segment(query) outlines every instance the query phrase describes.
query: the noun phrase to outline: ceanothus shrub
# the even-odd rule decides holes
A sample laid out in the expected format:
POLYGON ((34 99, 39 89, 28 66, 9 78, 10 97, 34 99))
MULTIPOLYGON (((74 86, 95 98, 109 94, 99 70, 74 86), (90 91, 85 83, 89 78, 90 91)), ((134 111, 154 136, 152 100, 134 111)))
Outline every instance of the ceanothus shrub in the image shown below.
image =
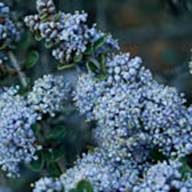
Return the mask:
MULTIPOLYGON (((0 41, 3 47, 0 54, 6 53, 17 72, 22 86, 1 87, 0 92, 0 167, 10 177, 22 176, 23 167, 39 172, 39 180, 31 184, 34 192, 70 192, 75 191, 116 192, 188 192, 192 191, 192 172, 190 163, 192 151, 192 107, 187 107, 184 94, 179 93, 175 88, 160 84, 154 79, 150 71, 144 67, 140 57, 131 58, 129 53, 122 53, 116 40, 110 35, 98 30, 96 25, 88 26, 87 21, 88 17, 87 13, 77 11, 73 14, 57 11, 52 0, 36 0, 37 14, 26 16, 24 22, 29 30, 37 40, 44 40, 46 48, 50 49, 53 56, 58 63, 58 70, 74 67, 77 69, 77 81, 74 85, 65 82, 65 74, 61 72, 47 74, 34 81, 31 86, 13 53, 12 49, 19 36, 15 24, 11 21, 9 8, 4 4, 0 2, 0 16, 3 21, 0 25, 0 41), (89 150, 83 148, 77 157, 73 158, 73 164, 69 161, 65 150, 69 145, 68 137, 74 137, 76 130, 67 129, 74 109, 80 113, 78 134, 83 121, 86 125, 86 130, 91 132, 92 145, 89 150), (67 131, 71 131, 72 135, 68 136, 67 131), (66 111, 71 109, 71 113, 66 111)), ((77 144, 75 138, 72 145, 77 144)))

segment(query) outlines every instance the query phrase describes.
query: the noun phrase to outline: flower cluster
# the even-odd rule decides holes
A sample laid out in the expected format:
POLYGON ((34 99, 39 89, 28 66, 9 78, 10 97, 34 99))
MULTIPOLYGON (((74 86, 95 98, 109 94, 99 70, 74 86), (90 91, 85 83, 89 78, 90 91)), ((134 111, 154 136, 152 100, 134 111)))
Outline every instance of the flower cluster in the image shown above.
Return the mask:
POLYGON ((16 26, 12 20, 11 21, 10 15, 10 11, 8 6, 1 2, 0 3, 0 64, 2 64, 6 59, 7 61, 7 57, 6 53, 8 50, 13 48, 14 43, 18 41, 20 37, 20 35, 19 31, 18 31, 16 26))
POLYGON ((35 152, 41 148, 36 143, 36 138, 32 129, 32 125, 42 119, 43 114, 48 114, 52 115, 61 109, 62 103, 67 94, 68 88, 64 84, 62 78, 52 75, 48 75, 41 78, 36 81, 31 92, 26 96, 20 96, 18 93, 18 88, 10 88, 1 90, 0 97, 0 160, 0 164, 3 170, 7 172, 8 176, 19 175, 19 167, 20 163, 28 163, 32 161, 37 159, 35 152))
POLYGON ((52 0, 37 0, 37 6, 38 14, 36 15, 27 16, 25 19, 26 26, 41 39, 45 40, 47 47, 52 49, 52 54, 54 58, 58 60, 62 63, 73 63, 73 59, 76 57, 81 56, 86 52, 87 52, 89 47, 97 42, 104 37, 104 42, 102 46, 97 50, 96 55, 103 52, 105 49, 112 48, 118 49, 118 45, 116 41, 113 40, 111 36, 97 30, 95 25, 89 28, 87 24, 87 14, 83 12, 82 13, 76 12, 73 14, 61 12, 57 13, 54 5, 52 0))
POLYGON ((61 192, 65 189, 64 188, 61 182, 58 180, 46 177, 42 179, 40 179, 37 183, 36 181, 35 187, 36 187, 34 191, 35 192, 46 192, 50 191, 55 192, 61 192))
MULTIPOLYGON (((87 14, 83 12, 76 12, 72 14, 61 12, 57 12, 52 0, 37 0, 37 8, 38 14, 25 17, 25 22, 28 28, 35 34, 37 38, 45 40, 46 46, 52 50, 52 55, 60 62, 66 64, 73 64, 75 60, 82 62, 89 57, 87 64, 90 69, 89 62, 92 62, 97 68, 100 63, 104 65, 104 72, 105 78, 99 79, 98 73, 92 69, 88 74, 83 73, 79 78, 74 94, 73 93, 75 104, 88 121, 97 121, 97 126, 93 132, 97 147, 93 152, 89 152, 78 159, 73 167, 69 169, 57 180, 49 178, 45 178, 38 181, 35 186, 34 192, 49 191, 63 191, 62 186, 68 191, 76 186, 79 181, 86 179, 92 183, 96 192, 111 192, 118 191, 122 192, 129 191, 137 192, 141 191, 146 192, 166 192, 177 191, 186 192, 191 190, 191 178, 184 181, 180 172, 181 164, 178 159, 192 153, 192 107, 188 108, 185 105, 185 100, 183 94, 179 94, 175 88, 162 85, 153 79, 151 72, 142 65, 142 61, 139 57, 131 58, 129 54, 119 54, 115 55, 111 49, 118 49, 117 43, 109 36, 97 30, 94 24, 91 28, 87 24, 87 14), (152 153, 155 149, 165 159, 172 158, 176 160, 154 164, 159 160, 153 157, 152 153)), ((55 85, 55 80, 49 75, 35 83, 33 90, 28 96, 28 102, 40 119, 42 113, 47 114, 54 115, 55 110, 59 109, 61 100, 67 94, 59 90, 66 90, 59 84, 55 85)))
POLYGON ((80 111, 89 117, 97 121, 99 125, 95 132, 95 137, 99 144, 109 149, 110 149, 110 145, 121 143, 123 146, 126 145, 130 146, 129 141, 135 140, 139 139, 145 145, 150 143, 150 146, 159 148, 167 155, 171 152, 175 155, 182 156, 191 151, 191 140, 189 139, 190 135, 191 125, 190 114, 184 105, 185 101, 183 95, 179 95, 175 89, 158 84, 152 77, 151 73, 141 65, 141 59, 137 57, 132 59, 130 59, 128 54, 121 54, 109 59, 107 63, 108 76, 106 80, 98 82, 91 74, 81 76, 76 89, 75 96, 76 104, 80 111), (181 139, 177 139, 179 134, 181 139))
POLYGON ((151 73, 142 66, 142 61, 138 57, 131 59, 128 54, 120 54, 106 59, 107 77, 103 80, 99 80, 94 73, 83 74, 80 77, 75 90, 74 99, 81 113, 85 115, 88 120, 93 120, 97 121, 97 126, 94 132, 94 137, 99 147, 93 152, 85 155, 76 162, 75 166, 62 175, 60 179, 67 191, 75 186, 80 181, 84 179, 90 180, 96 191, 105 191, 109 192, 116 191, 120 191, 124 192, 128 190, 143 191, 158 191, 169 192, 173 189, 189 189, 191 184, 190 180, 184 182, 179 174, 179 164, 167 162, 153 166, 155 162, 151 153, 154 149, 158 149, 164 156, 178 158, 188 155, 192 152, 192 134, 191 108, 185 107, 185 100, 182 93, 180 94, 173 88, 161 85, 153 79, 151 73), (153 186, 154 181, 157 177, 162 179, 161 183, 153 186), (140 181, 143 177, 146 179, 142 184, 140 181), (162 173, 158 173, 158 169, 161 169, 162 173), (145 171, 149 174, 145 178, 145 171), (156 178, 154 174, 158 174, 156 178))
POLYGON ((68 191, 75 186, 76 186, 76 184, 82 180, 86 179, 90 181, 90 182, 94 184, 94 190, 97 191, 107 191, 107 192, 120 190, 118 191, 123 191, 127 189, 131 189, 132 188, 134 183, 138 180, 138 170, 134 166, 129 160, 125 160, 124 162, 119 161, 121 160, 109 158, 106 151, 102 149, 96 149, 93 153, 83 154, 83 157, 81 159, 77 160, 76 165, 72 168, 67 170, 67 172, 60 177, 61 182, 62 182, 65 187, 65 190, 68 191))
POLYGON ((35 81, 34 85, 31 92, 28 95, 27 99, 28 103, 34 111, 40 114, 48 114, 54 117, 54 113, 60 110, 61 108, 61 103, 65 100, 67 100, 70 90, 66 84, 64 82, 63 77, 60 76, 46 75, 41 78, 35 81))
POLYGON ((35 137, 31 128, 32 124, 34 124, 36 120, 37 116, 27 105, 27 103, 22 96, 17 95, 17 89, 11 88, 1 93, 0 98, 0 128, 0 165, 4 171, 8 172, 8 176, 12 176, 12 174, 17 174, 19 170, 18 169, 18 164, 21 162, 29 163, 31 160, 36 158, 34 155, 37 149, 34 147, 35 137))
POLYGON ((176 161, 171 161, 169 162, 165 162, 159 163, 153 166, 148 170, 144 179, 137 185, 133 188, 133 192, 155 192, 160 191, 164 192, 177 191, 184 192, 188 192, 192 191, 192 181, 191 179, 183 180, 180 171, 182 165, 180 162, 176 161))
MULTIPOLYGON (((94 132, 99 148, 105 150, 106 156, 110 159, 110 164, 114 170, 117 163, 119 168, 128 158, 133 170, 133 164, 140 175, 143 175, 146 170, 151 167, 153 160, 151 156, 151 151, 156 148, 165 155, 178 158, 191 153, 192 149, 191 130, 192 132, 191 112, 190 108, 188 109, 184 106, 185 100, 182 94, 180 94, 173 88, 161 85, 154 80, 150 72, 141 65, 141 59, 137 57, 132 59, 129 58, 129 54, 121 54, 108 59, 106 63, 107 69, 107 78, 102 81, 98 81, 93 74, 82 75, 79 79, 75 94, 76 105, 82 113, 86 115, 89 120, 96 120, 98 125, 94 132)), ((127 167, 118 179, 121 184, 122 175, 128 175, 129 170, 127 167)), ((130 188, 126 187, 122 191, 130 190, 130 188)), ((83 174, 79 168, 79 175, 83 174)), ((111 191, 115 191, 115 189, 111 186, 111 191)), ((68 175, 66 181, 71 177, 68 175)), ((94 186, 97 184, 93 181, 94 186)), ((90 177, 86 177, 92 181, 90 177)))

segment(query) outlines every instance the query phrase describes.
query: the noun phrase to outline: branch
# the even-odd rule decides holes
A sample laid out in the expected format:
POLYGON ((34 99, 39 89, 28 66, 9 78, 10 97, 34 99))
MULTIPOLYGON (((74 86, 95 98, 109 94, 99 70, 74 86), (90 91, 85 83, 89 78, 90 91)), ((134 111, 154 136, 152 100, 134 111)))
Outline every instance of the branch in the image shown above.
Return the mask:
POLYGON ((27 87, 27 82, 25 74, 21 71, 20 67, 17 60, 15 56, 12 52, 9 52, 9 56, 11 63, 11 64, 15 69, 17 72, 21 83, 23 87, 27 87))

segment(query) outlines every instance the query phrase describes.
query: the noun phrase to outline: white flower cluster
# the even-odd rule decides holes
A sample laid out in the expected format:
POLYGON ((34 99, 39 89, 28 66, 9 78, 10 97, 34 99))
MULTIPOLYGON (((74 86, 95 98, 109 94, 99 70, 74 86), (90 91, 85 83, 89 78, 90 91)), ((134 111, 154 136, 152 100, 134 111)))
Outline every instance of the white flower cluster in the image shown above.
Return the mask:
POLYGON ((121 54, 114 57, 107 62, 108 72, 107 80, 101 81, 94 80, 94 75, 84 75, 80 77, 76 90, 75 95, 76 104, 80 111, 85 114, 89 118, 96 120, 99 125, 95 132, 95 139, 98 140, 98 144, 109 149, 120 142, 123 147, 125 145, 130 146, 129 140, 131 142, 137 138, 147 144, 151 143, 151 147, 159 147, 165 154, 169 154, 171 152, 175 155, 182 156, 192 150, 192 142, 190 138, 191 123, 189 111, 183 105, 185 101, 183 95, 179 95, 175 89, 158 84, 157 82, 153 80, 150 72, 142 67, 140 58, 130 59, 128 54, 121 54), (178 135, 180 136, 178 140, 178 135))
POLYGON ((0 64, 7 60, 7 56, 6 51, 12 48, 13 48, 14 43, 18 41, 20 38, 20 33, 17 29, 16 25, 13 22, 10 17, 10 10, 8 6, 1 2, 0 3, 0 17, 1 21, 0 26, 0 42, 1 46, 0 57, 0 64))
POLYGON ((97 126, 94 132, 94 137, 98 144, 98 148, 93 152, 85 155, 76 162, 75 166, 66 171, 60 178, 67 191, 75 186, 80 180, 87 179, 92 183, 96 192, 104 191, 109 192, 118 191, 122 192, 135 190, 135 192, 139 191, 148 192, 170 192, 174 189, 180 190, 186 192, 191 186, 191 180, 184 182, 181 177, 179 171, 179 163, 167 162, 153 166, 154 162, 151 153, 153 149, 157 149, 169 158, 171 156, 177 159, 191 153, 192 151, 192 119, 191 121, 192 108, 185 108, 185 99, 173 88, 161 85, 154 80, 150 72, 141 65, 141 59, 137 57, 132 59, 129 58, 129 54, 121 54, 107 59, 106 65, 108 77, 104 80, 98 80, 94 74, 83 74, 79 79, 74 96, 77 106, 82 114, 84 114, 88 119, 97 121, 97 126), (157 179, 161 180, 155 184, 157 179), (148 174, 145 178, 146 170, 148 174))
POLYGON ((179 169, 180 169, 182 165, 180 162, 176 161, 169 161, 171 162, 166 162, 160 163, 151 167, 147 172, 145 177, 141 182, 141 183, 137 185, 133 188, 133 192, 169 192, 173 191, 184 192, 191 192, 192 190, 192 179, 183 180, 179 169))
POLYGON ((36 183, 36 189, 33 191, 36 192, 60 192, 64 190, 64 188, 62 184, 59 180, 51 178, 46 177, 42 179, 41 179, 37 182, 36 183))
POLYGON ((131 189, 132 188, 134 183, 138 180, 138 170, 132 165, 128 159, 123 162, 118 161, 118 159, 110 159, 107 154, 107 151, 106 151, 102 149, 96 149, 93 153, 83 154, 83 157, 81 159, 77 160, 76 164, 73 168, 69 169, 68 169, 66 173, 62 175, 60 179, 64 186, 65 186, 65 190, 68 191, 72 188, 74 188, 79 181, 86 179, 90 181, 90 182, 94 184, 94 190, 97 191, 107 191, 105 192, 115 191, 120 190, 118 191, 123 191, 127 189, 131 189))
MULTIPOLYGON (((98 143, 99 148, 103 149, 111 160, 111 165, 114 169, 112 161, 118 163, 119 168, 128 159, 130 164, 136 164, 136 168, 141 176, 150 167, 153 160, 151 156, 152 149, 156 148, 167 156, 181 157, 192 152, 192 141, 191 136, 192 130, 191 111, 184 106, 185 101, 182 94, 179 95, 176 89, 164 86, 157 83, 152 77, 151 73, 142 66, 140 58, 130 59, 128 54, 120 54, 108 60, 106 64, 108 77, 104 81, 99 81, 91 74, 81 76, 78 83, 75 94, 76 105, 83 114, 87 115, 87 117, 97 121, 98 125, 95 131, 95 139, 98 143)), ((74 173, 81 175, 81 169, 77 170, 74 168, 74 173)), ((124 174, 131 169, 124 169, 124 174)), ((122 191, 130 190, 130 188, 124 188, 122 191)), ((66 175, 68 182, 71 176, 66 175)), ((111 192, 116 189, 111 186, 111 192)), ((94 180, 92 185, 96 186, 94 180)), ((120 176, 119 183, 121 181, 120 176)), ((63 182, 65 183, 65 178, 63 182)))
POLYGON ((32 109, 27 106, 27 103, 22 96, 17 95, 17 89, 12 88, 0 94, 0 152, 0 164, 3 170, 7 172, 8 176, 12 176, 14 174, 18 175, 19 169, 18 165, 21 162, 29 163, 32 160, 36 158, 34 155, 36 151, 36 147, 34 146, 35 138, 34 134, 31 127, 36 121, 37 116, 32 109))
POLYGON ((28 103, 35 112, 42 114, 48 114, 52 116, 54 116, 55 112, 59 111, 61 108, 61 103, 65 100, 67 100, 69 94, 68 94, 70 90, 66 84, 65 85, 64 80, 62 76, 44 75, 43 77, 35 81, 34 85, 31 92, 28 95, 27 99, 28 103))
MULTIPOLYGON (((185 107, 185 101, 183 94, 179 94, 175 88, 164 86, 155 81, 152 77, 151 72, 142 66, 142 60, 138 57, 131 59, 129 54, 122 54, 114 55, 111 51, 105 59, 106 69, 106 77, 103 81, 98 79, 98 75, 91 72, 87 74, 82 74, 79 79, 74 94, 74 99, 77 107, 82 114, 90 121, 96 121, 97 125, 94 131, 94 137, 98 145, 94 152, 90 152, 82 155, 82 158, 78 159, 73 167, 67 170, 57 181, 61 182, 66 192, 75 187, 78 182, 85 179, 89 180, 93 184, 95 192, 112 192, 116 191, 123 192, 129 191, 140 192, 170 192, 175 191, 187 192, 191 190, 191 180, 184 181, 179 171, 181 165, 177 160, 164 162, 154 165, 157 160, 153 159, 152 152, 155 148, 163 157, 176 159, 192 153, 192 108, 185 107)), ((106 35, 104 33, 97 31, 96 27, 89 28, 87 25, 87 14, 77 12, 74 14, 56 13, 52 0, 38 0, 37 5, 38 15, 30 16, 26 17, 25 22, 31 31, 39 35, 39 37, 45 40, 48 47, 52 48, 52 53, 55 58, 61 62, 68 63, 72 63, 73 59, 77 56, 85 54, 90 45, 94 45, 100 39, 106 35)), ((114 48, 118 48, 116 42, 109 36, 99 49, 95 52, 94 58, 97 58, 97 54, 105 52, 107 46, 114 48)), ((52 185, 53 182, 48 178, 46 188, 43 180, 38 181, 35 186, 34 192, 46 190, 56 190, 52 185)), ((35 89, 47 102, 43 89, 36 87, 35 89)), ((40 110, 35 107, 37 111, 47 112, 47 106, 43 104, 40 110)), ((38 106, 40 106, 37 98, 30 96, 38 106)), ((48 108, 53 109, 49 104, 48 108)), ((64 191, 62 188, 57 191, 64 191)))
MULTIPOLYGON (((37 0, 37 6, 38 14, 36 15, 27 16, 25 19, 26 24, 32 32, 37 34, 46 41, 47 47, 52 48, 52 55, 58 60, 62 63, 72 63, 74 58, 75 57, 85 53, 87 50, 87 48, 95 43, 100 39, 107 35, 97 30, 95 24, 93 27, 89 28, 87 24, 87 14, 83 12, 81 14, 77 11, 73 14, 61 12, 57 14, 52 0, 37 0)), ((118 49, 118 45, 116 41, 115 42, 109 34, 102 47, 98 50, 96 54, 98 54, 104 51, 104 49, 111 48, 118 49)))
POLYGON ((18 89, 13 88, 3 89, 0 93, 0 163, 2 170, 7 172, 8 176, 19 175, 19 167, 20 163, 28 163, 38 158, 35 155, 36 151, 41 148, 36 143, 36 138, 32 129, 32 125, 42 119, 43 114, 48 114, 52 115, 61 109, 63 101, 67 94, 68 89, 65 85, 61 78, 56 76, 51 75, 47 75, 42 78, 37 80, 34 85, 33 90, 26 96, 20 96, 18 93, 18 89))

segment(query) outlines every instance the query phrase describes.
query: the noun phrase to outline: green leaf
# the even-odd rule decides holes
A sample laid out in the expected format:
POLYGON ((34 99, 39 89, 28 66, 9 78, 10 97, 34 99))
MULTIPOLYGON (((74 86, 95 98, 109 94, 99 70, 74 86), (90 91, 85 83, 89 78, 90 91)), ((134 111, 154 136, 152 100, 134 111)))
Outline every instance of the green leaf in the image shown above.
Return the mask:
POLYGON ((83 56, 82 54, 79 54, 75 56, 73 60, 75 62, 73 63, 78 63, 82 60, 83 56))
POLYGON ((48 164, 47 169, 49 173, 52 177, 57 177, 61 175, 62 173, 60 168, 58 164, 59 163, 52 162, 48 164))
POLYGON ((29 55, 24 64, 24 67, 28 69, 32 68, 38 61, 39 59, 39 53, 36 51, 31 51, 29 55))
POLYGON ((47 21, 49 17, 48 14, 44 13, 46 14, 41 15, 40 19, 42 22, 46 22, 47 21))
POLYGON ((105 54, 102 54, 100 60, 100 66, 103 73, 107 72, 106 71, 106 67, 105 60, 106 57, 105 54))
POLYGON ((93 65, 93 63, 88 62, 87 61, 86 66, 88 70, 88 71, 95 72, 97 71, 97 67, 96 69, 95 65, 93 65))
POLYGON ((69 65, 63 64, 59 64, 57 68, 59 69, 57 70, 64 70, 72 68, 76 66, 76 64, 72 63, 74 64, 67 64, 69 65))
POLYGON ((63 139, 63 138, 65 135, 65 128, 62 126, 56 126, 56 127, 51 129, 47 135, 45 135, 45 138, 48 140, 59 140, 63 139))
POLYGON ((42 171, 44 167, 45 161, 41 153, 39 153, 38 158, 39 156, 38 160, 36 160, 32 161, 29 165, 28 163, 28 169, 29 167, 32 171, 37 172, 41 172, 42 171))
POLYGON ((90 58, 90 63, 94 65, 97 69, 100 69, 100 63, 98 62, 99 61, 94 58, 90 58))
POLYGON ((46 41, 45 43, 45 47, 48 49, 50 49, 53 45, 54 44, 50 41, 46 41))
POLYGON ((60 10, 56 15, 55 17, 55 21, 60 21, 62 13, 60 10))
POLYGON ((35 34, 35 38, 37 41, 41 41, 42 39, 41 35, 37 32, 35 34))
POLYGON ((59 161, 60 160, 64 157, 65 153, 64 154, 64 150, 62 147, 58 149, 54 149, 52 153, 53 153, 52 156, 52 160, 55 161, 59 161))
POLYGON ((107 38, 107 36, 105 36, 101 38, 95 42, 94 46, 95 50, 97 50, 102 47, 105 43, 107 38))
POLYGON ((86 55, 90 55, 94 52, 94 48, 93 45, 91 45, 86 49, 85 53, 86 55))
POLYGON ((85 180, 80 181, 77 185, 77 191, 80 192, 93 192, 93 188, 90 182, 85 180))
POLYGON ((97 77, 98 80, 101 81, 106 80, 107 76, 106 74, 99 74, 97 77))
POLYGON ((186 179, 187 179, 187 178, 190 172, 191 175, 192 171, 192 170, 190 166, 189 165, 187 157, 184 157, 179 160, 182 162, 182 165, 180 169, 180 173, 181 173, 183 178, 186 179))
POLYGON ((32 129, 35 134, 36 137, 39 138, 41 137, 41 126, 37 123, 32 125, 32 129))
POLYGON ((0 45, 0 50, 2 50, 6 48, 7 47, 7 43, 5 42, 0 45))
POLYGON ((151 153, 151 156, 153 160, 158 161, 162 161, 167 159, 167 157, 160 151, 156 148, 152 149, 150 153, 151 153))
POLYGON ((19 50, 26 51, 29 47, 31 45, 32 39, 31 33, 25 33, 21 36, 21 40, 18 42, 17 46, 18 44, 19 50))

